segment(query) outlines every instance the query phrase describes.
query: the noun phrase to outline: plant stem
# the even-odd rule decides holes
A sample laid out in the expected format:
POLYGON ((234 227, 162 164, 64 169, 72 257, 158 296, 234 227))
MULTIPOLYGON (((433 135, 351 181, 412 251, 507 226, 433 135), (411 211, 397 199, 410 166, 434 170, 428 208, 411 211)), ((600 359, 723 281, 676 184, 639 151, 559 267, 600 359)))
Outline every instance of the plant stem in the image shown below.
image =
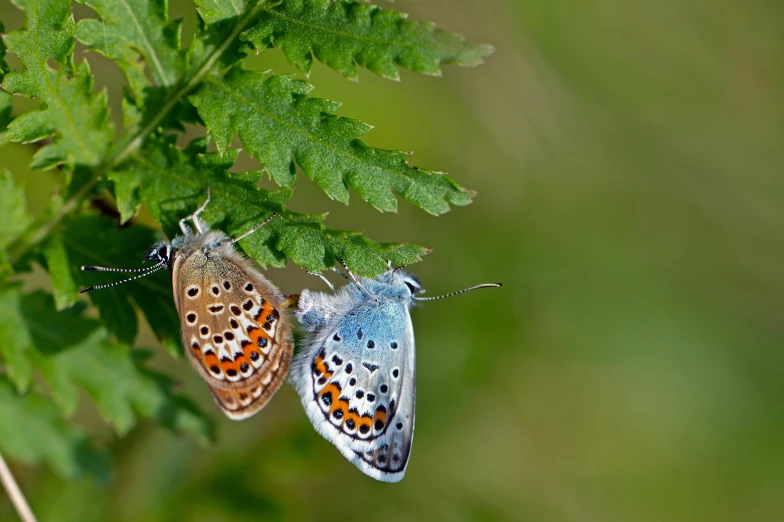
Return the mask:
POLYGON ((69 198, 53 216, 44 222, 35 221, 10 249, 9 260, 12 266, 28 251, 46 238, 53 228, 70 213, 75 210, 90 193, 102 175, 118 166, 140 148, 146 136, 153 132, 176 105, 201 82, 215 63, 248 24, 260 11, 265 2, 263 0, 253 7, 237 22, 219 47, 214 50, 197 70, 188 78, 183 78, 179 83, 180 87, 170 96, 164 105, 144 127, 126 135, 115 147, 115 152, 108 154, 100 164, 93 171, 94 177, 69 198))
POLYGON ((10 470, 0 453, 0 481, 3 485, 22 522, 36 522, 36 518, 10 470))

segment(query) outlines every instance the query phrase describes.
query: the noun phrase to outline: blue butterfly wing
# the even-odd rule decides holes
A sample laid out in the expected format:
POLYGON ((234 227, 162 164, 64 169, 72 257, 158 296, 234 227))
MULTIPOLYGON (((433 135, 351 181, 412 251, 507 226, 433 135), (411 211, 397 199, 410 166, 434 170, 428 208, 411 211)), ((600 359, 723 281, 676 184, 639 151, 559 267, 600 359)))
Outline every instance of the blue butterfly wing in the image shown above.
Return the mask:
POLYGON ((317 430, 364 472, 376 479, 393 482, 402 479, 409 458, 414 427, 415 385, 415 355, 413 330, 407 305, 399 300, 381 298, 379 303, 356 294, 353 301, 343 292, 334 296, 305 291, 296 315, 313 334, 305 351, 300 355, 293 375, 308 415, 317 430))

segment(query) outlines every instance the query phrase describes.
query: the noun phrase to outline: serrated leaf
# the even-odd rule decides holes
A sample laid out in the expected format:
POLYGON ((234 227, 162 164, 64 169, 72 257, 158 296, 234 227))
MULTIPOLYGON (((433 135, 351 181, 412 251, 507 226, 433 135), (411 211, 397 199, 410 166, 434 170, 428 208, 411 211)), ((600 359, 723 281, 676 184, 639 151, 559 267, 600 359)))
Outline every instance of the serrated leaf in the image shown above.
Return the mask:
POLYGON ((482 63, 493 51, 492 46, 472 44, 459 34, 436 29, 433 23, 408 21, 406 14, 359 3, 352 0, 288 0, 262 6, 258 22, 243 34, 243 38, 252 42, 257 51, 273 45, 282 49, 288 61, 307 74, 311 71, 313 56, 349 79, 356 80, 358 76, 357 64, 383 77, 399 80, 398 65, 422 74, 440 75, 442 64, 453 64, 472 67, 482 63))
POLYGON ((243 0, 195 0, 199 14, 206 24, 211 25, 222 21, 239 17, 245 12, 246 2, 243 0))
POLYGON ((32 376, 31 349, 31 339, 29 331, 24 327, 24 319, 21 312, 21 289, 17 286, 10 286, 0 290, 0 353, 9 378, 18 391, 25 391, 29 385, 32 376))
MULTIPOLYGON (((98 279, 95 272, 80 272, 79 267, 83 265, 135 268, 128 263, 141 262, 145 252, 159 237, 155 231, 142 226, 118 228, 112 220, 89 213, 67 221, 59 234, 67 250, 71 275, 78 287, 99 284, 107 284, 122 279, 115 274, 101 274, 98 279)), ((181 355, 179 320, 174 307, 169 272, 161 271, 130 283, 91 292, 87 294, 100 313, 102 322, 122 343, 133 344, 138 328, 136 313, 132 303, 139 305, 152 329, 173 355, 181 355)))
MULTIPOLYGON (((6 52, 6 48, 3 40, 0 37, 0 81, 1 83, 4 77, 10 70, 5 60, 6 52)), ((5 32, 5 28, 1 20, 0 23, 0 36, 5 32)))
POLYGON ((169 393, 172 383, 170 379, 143 368, 144 352, 108 341, 106 331, 98 321, 84 316, 85 305, 81 303, 61 312, 56 311, 52 296, 41 290, 26 294, 17 294, 11 305, 16 306, 14 315, 16 331, 25 336, 19 339, 25 344, 24 354, 39 370, 50 390, 55 403, 68 415, 74 412, 78 403, 78 390, 83 389, 96 405, 101 415, 121 434, 126 433, 136 422, 137 416, 156 419, 167 426, 192 430, 200 438, 208 438, 211 430, 209 421, 183 399, 169 393))
POLYGON ((250 154, 258 158, 274 181, 285 188, 294 184, 295 161, 331 198, 348 204, 349 196, 348 187, 354 188, 362 198, 381 211, 397 211, 397 193, 411 203, 436 216, 450 210, 450 204, 465 205, 471 203, 472 193, 441 173, 419 169, 407 163, 408 153, 368 147, 357 138, 370 131, 370 126, 356 120, 332 115, 340 104, 306 96, 312 87, 309 83, 286 76, 278 76, 236 68, 223 78, 209 76, 202 87, 188 99, 196 107, 219 151, 223 152, 230 144, 235 131, 250 154))
POLYGON ((42 250, 42 254, 46 262, 46 266, 48 270, 52 283, 57 311, 60 311, 73 304, 76 299, 78 288, 72 276, 72 272, 68 255, 59 235, 52 235, 47 241, 42 250))
POLYGON ((96 166, 100 161, 113 137, 113 128, 109 116, 105 90, 97 94, 93 94, 93 81, 87 60, 74 68, 72 54, 74 45, 73 30, 74 24, 68 0, 52 0, 47 2, 18 4, 26 13, 26 27, 4 36, 8 50, 16 54, 24 67, 22 72, 10 72, 5 76, 2 87, 10 92, 37 99, 43 104, 36 118, 31 116, 16 119, 9 125, 5 138, 10 141, 21 142, 37 141, 54 134, 54 141, 37 152, 31 165, 35 168, 52 168, 60 164, 96 166), (59 64, 57 72, 49 67, 47 60, 53 60, 59 64))
POLYGON ((100 477, 105 477, 108 471, 106 458, 90 447, 86 438, 81 431, 60 418, 56 407, 47 399, 30 391, 25 395, 18 395, 4 378, 0 376, 0 451, 11 460, 32 464, 46 461, 60 476, 73 477, 84 471, 100 477))
POLYGON ((144 151, 121 171, 115 173, 114 178, 128 176, 141 182, 140 195, 170 237, 179 233, 178 220, 193 212, 203 201, 209 186, 212 199, 202 217, 208 222, 234 236, 240 235, 277 210, 278 215, 266 225, 240 243, 244 251, 264 265, 284 266, 288 255, 297 264, 312 270, 324 270, 333 266, 339 258, 344 258, 352 270, 362 275, 373 276, 387 270, 387 259, 396 264, 409 264, 419 260, 428 250, 411 245, 386 244, 373 241, 356 232, 329 230, 322 224, 324 216, 301 214, 288 211, 283 204, 292 195, 289 189, 269 191, 260 188, 253 182, 227 172, 236 157, 237 150, 228 149, 223 155, 206 152, 206 140, 196 140, 184 151, 177 148, 172 136, 147 143, 144 151))
POLYGON ((91 50, 99 53, 117 62, 125 73, 130 85, 139 100, 145 97, 145 89, 151 85, 145 74, 145 64, 151 73, 155 86, 170 87, 177 83, 185 67, 184 55, 180 43, 180 21, 169 22, 167 18, 167 0, 78 0, 99 13, 101 19, 84 19, 79 22, 76 29, 76 37, 91 50))
POLYGON ((26 229, 30 221, 27 211, 24 190, 15 184, 11 174, 7 169, 0 168, 0 225, 0 251, 2 251, 26 229))

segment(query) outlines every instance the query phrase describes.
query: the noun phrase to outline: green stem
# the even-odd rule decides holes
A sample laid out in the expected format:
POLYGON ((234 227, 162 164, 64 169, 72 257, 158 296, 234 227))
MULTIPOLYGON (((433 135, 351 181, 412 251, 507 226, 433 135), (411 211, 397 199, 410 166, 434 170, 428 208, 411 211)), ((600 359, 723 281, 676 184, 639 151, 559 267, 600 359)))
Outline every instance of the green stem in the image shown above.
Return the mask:
POLYGON ((125 136, 93 171, 94 176, 62 205, 54 215, 45 220, 38 220, 30 225, 10 249, 9 260, 12 265, 19 261, 23 255, 46 238, 49 234, 67 215, 76 210, 97 184, 100 177, 112 170, 138 151, 147 135, 155 131, 161 122, 178 103, 201 82, 228 47, 239 35, 247 25, 261 10, 264 3, 263 1, 250 9, 233 27, 232 31, 189 78, 183 78, 179 83, 180 87, 170 96, 165 104, 145 126, 125 136))

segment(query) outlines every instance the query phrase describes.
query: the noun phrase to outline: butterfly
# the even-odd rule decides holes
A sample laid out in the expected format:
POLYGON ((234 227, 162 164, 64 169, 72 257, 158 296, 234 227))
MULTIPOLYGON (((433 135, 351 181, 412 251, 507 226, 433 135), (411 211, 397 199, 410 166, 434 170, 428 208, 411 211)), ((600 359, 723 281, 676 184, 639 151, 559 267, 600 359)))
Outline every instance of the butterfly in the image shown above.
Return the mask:
POLYGON ((191 365, 204 380, 219 407, 230 419, 239 420, 249 417, 262 409, 284 381, 288 373, 293 353, 292 320, 284 313, 287 302, 280 290, 263 276, 257 264, 237 251, 234 245, 269 222, 276 214, 234 240, 222 231, 212 231, 198 216, 206 207, 210 198, 208 191, 206 200, 195 213, 179 221, 182 234, 169 241, 158 241, 147 252, 143 261, 156 261, 155 265, 140 269, 121 269, 92 266, 80 267, 86 271, 139 272, 136 276, 110 284, 84 288, 80 293, 106 288, 146 276, 163 268, 171 269, 174 301, 180 319, 183 345, 191 365), (185 224, 190 220, 193 224, 193 230, 185 224))
POLYGON ((415 420, 415 344, 410 309, 416 301, 436 300, 480 288, 501 286, 501 284, 484 284, 443 296, 429 298, 417 297, 423 292, 421 284, 415 276, 400 269, 392 269, 373 279, 354 276, 344 264, 351 282, 335 293, 330 281, 318 274, 333 290, 333 294, 306 290, 300 294, 295 315, 308 333, 304 349, 295 355, 290 378, 316 431, 337 447, 344 456, 366 474, 380 481, 397 482, 404 477, 412 446, 415 420))

